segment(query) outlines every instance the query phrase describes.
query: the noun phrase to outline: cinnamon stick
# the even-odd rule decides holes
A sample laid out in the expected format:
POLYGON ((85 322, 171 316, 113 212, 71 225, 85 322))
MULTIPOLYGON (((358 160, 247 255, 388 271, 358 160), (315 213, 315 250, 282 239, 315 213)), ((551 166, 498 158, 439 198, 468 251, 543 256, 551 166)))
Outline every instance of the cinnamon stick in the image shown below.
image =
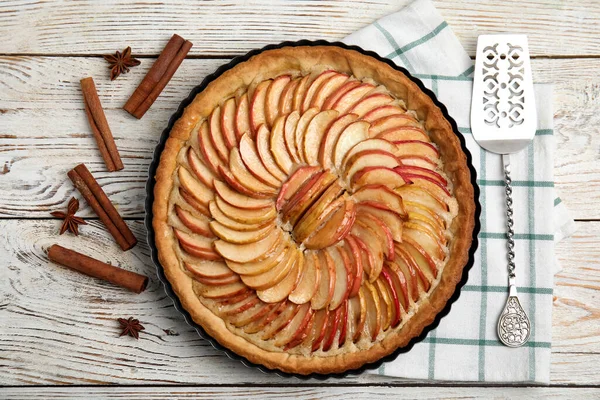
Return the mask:
POLYGON ((72 170, 68 172, 68 176, 90 206, 98 216, 119 245, 123 251, 128 250, 135 246, 137 242, 135 237, 95 179, 84 164, 80 164, 72 170))
POLYGON ((92 77, 88 77, 80 80, 80 84, 82 89, 86 114, 94 137, 107 168, 111 172, 124 169, 124 167, 117 148, 114 139, 98 96, 96 88, 92 77))
POLYGON ((192 43, 174 34, 165 47, 158 58, 129 99, 123 108, 136 118, 140 119, 151 106, 171 79, 193 45, 192 43))
POLYGON ((105 280, 139 294, 146 289, 148 282, 148 277, 113 266, 67 248, 54 244, 48 250, 48 258, 52 261, 93 277, 105 280))

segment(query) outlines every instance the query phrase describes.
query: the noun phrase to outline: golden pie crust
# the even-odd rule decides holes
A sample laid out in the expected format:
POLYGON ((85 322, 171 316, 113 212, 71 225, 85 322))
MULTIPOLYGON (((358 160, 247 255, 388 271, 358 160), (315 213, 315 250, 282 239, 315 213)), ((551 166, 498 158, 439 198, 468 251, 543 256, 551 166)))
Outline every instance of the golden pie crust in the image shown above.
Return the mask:
POLYGON ((184 308, 205 331, 222 345, 256 364, 290 373, 304 374, 319 373, 338 373, 355 369, 378 360, 405 346, 431 323, 453 294, 468 260, 474 226, 474 193, 466 156, 463 152, 459 141, 442 112, 418 86, 401 72, 373 58, 354 51, 332 46, 309 46, 305 47, 288 47, 265 51, 235 66, 210 83, 186 108, 182 116, 174 125, 161 156, 154 189, 153 224, 158 255, 166 277, 184 308), (452 201, 451 219, 445 229, 447 254, 429 291, 421 291, 416 306, 407 314, 403 312, 402 323, 384 333, 380 330, 376 341, 361 340, 358 345, 349 342, 328 352, 277 348, 231 328, 226 321, 205 304, 194 288, 198 285, 182 265, 181 252, 172 222, 175 193, 179 182, 177 174, 182 162, 182 149, 189 147, 203 122, 208 120, 216 107, 222 106, 226 100, 246 91, 252 93, 261 82, 287 74, 293 78, 309 75, 314 79, 321 71, 332 70, 383 88, 418 120, 439 152, 440 168, 447 179, 452 201))

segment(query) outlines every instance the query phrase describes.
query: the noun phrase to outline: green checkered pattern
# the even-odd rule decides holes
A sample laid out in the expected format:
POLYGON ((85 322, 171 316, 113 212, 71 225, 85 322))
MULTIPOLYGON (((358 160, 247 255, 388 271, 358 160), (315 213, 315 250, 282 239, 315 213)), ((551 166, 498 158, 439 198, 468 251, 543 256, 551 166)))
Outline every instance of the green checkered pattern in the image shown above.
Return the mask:
POLYGON ((504 183, 500 156, 485 151, 473 140, 469 121, 474 64, 451 30, 429 0, 418 0, 397 13, 387 16, 346 38, 344 42, 372 50, 406 68, 431 89, 456 121, 469 149, 477 175, 482 208, 479 244, 467 284, 462 289, 460 297, 453 305, 451 311, 425 339, 394 361, 383 365, 372 373, 417 379, 434 379, 459 381, 530 382, 549 383, 553 275, 558 270, 554 252, 555 236, 563 237, 571 233, 572 221, 554 190, 553 167, 554 142, 551 103, 551 86, 537 84, 535 90, 538 108, 538 129, 531 145, 511 158, 515 215, 516 269, 521 303, 532 320, 531 340, 522 348, 511 349, 504 346, 497 340, 496 323, 507 297, 506 227, 504 183))

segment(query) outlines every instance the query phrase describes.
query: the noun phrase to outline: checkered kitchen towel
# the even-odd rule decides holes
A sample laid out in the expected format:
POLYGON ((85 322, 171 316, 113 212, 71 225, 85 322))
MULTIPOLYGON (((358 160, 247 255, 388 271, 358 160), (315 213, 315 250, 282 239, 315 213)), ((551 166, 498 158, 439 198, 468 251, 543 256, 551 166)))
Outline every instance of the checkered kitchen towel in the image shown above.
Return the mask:
POLYGON ((553 243, 573 233, 574 223, 554 191, 553 162, 555 143, 553 134, 552 87, 548 85, 535 85, 538 113, 538 127, 533 144, 511 158, 515 214, 516 270, 521 302, 532 321, 532 332, 528 345, 517 349, 505 348, 496 337, 496 323, 507 297, 507 281, 504 184, 500 156, 487 152, 478 146, 471 135, 470 122, 473 63, 454 34, 429 0, 417 0, 400 11, 381 19, 344 39, 345 43, 357 45, 390 59, 422 80, 447 107, 451 116, 455 119, 471 153, 481 191, 480 198, 482 208, 479 244, 467 284, 462 289, 460 297, 453 305, 450 314, 443 318, 439 326, 409 352, 386 364, 372 373, 419 379, 502 382, 549 382, 551 343, 553 276, 558 269, 553 243))

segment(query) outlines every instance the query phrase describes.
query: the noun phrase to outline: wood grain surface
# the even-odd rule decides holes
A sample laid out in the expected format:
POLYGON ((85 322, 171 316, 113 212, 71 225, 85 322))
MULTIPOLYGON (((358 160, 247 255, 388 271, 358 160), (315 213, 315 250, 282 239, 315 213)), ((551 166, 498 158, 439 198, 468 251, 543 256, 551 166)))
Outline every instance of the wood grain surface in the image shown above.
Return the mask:
POLYGON ((418 381, 370 375, 323 381, 286 379, 249 369, 214 349, 183 321, 158 281, 145 240, 143 217, 147 172, 157 140, 183 98, 210 73, 236 55, 284 40, 313 39, 338 40, 383 16, 399 10, 412 0, 184 1, 51 1, 5 0, 0 3, 0 245, 0 398, 7 398, 209 398, 429 398, 600 398, 600 126, 600 1, 489 0, 432 1, 473 57, 478 34, 512 31, 529 34, 535 81, 554 83, 553 106, 557 144, 555 174, 557 191, 576 219, 577 233, 556 247, 563 270, 555 278, 552 338, 551 387, 497 387, 458 382, 418 381), (65 174, 78 162, 85 162, 137 236, 140 245, 123 253, 85 204, 79 214, 89 219, 78 238, 56 235, 61 223, 48 213, 65 207, 69 197, 78 195, 65 174), (194 43, 191 53, 145 117, 138 121, 120 109, 174 31, 194 43), (139 296, 49 262, 44 251, 55 242, 150 277, 148 289, 139 296), (126 169, 112 175, 106 171, 85 119, 79 79, 93 76, 126 169), (143 64, 112 82, 102 56, 130 45, 143 64), (117 317, 137 316, 146 327, 139 340, 119 336, 117 317))

